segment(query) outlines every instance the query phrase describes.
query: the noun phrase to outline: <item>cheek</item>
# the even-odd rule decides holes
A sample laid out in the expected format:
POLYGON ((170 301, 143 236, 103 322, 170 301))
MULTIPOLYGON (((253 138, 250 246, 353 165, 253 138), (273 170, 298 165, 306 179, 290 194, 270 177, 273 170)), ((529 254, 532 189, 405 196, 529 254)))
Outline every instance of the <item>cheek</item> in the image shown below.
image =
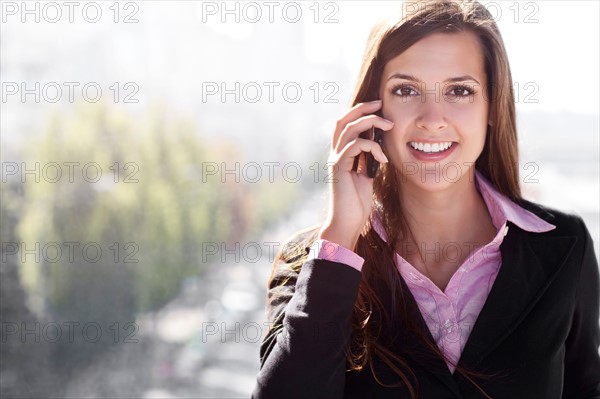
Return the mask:
POLYGON ((452 125, 456 126, 460 134, 464 136, 468 136, 472 138, 476 138, 480 136, 484 139, 487 126, 487 108, 486 104, 474 103, 476 104, 463 104, 452 106, 447 114, 449 121, 452 125))
POLYGON ((410 125, 406 122, 404 123, 397 121, 392 129, 384 133, 383 150, 393 165, 397 167, 408 157, 406 145, 407 136, 410 130, 410 125))
POLYGON ((392 104, 391 110, 384 110, 383 117, 393 122, 394 126, 392 130, 388 131, 386 134, 390 135, 390 141, 396 141, 400 140, 408 134, 413 126, 415 121, 419 114, 419 108, 417 103, 402 103, 398 101, 392 104))
POLYGON ((391 130, 384 132, 384 141, 383 148, 386 154, 393 159, 398 159, 398 148, 404 142, 413 118, 411 111, 405 106, 394 104, 390 109, 384 109, 382 114, 384 118, 394 122, 394 126, 391 130))

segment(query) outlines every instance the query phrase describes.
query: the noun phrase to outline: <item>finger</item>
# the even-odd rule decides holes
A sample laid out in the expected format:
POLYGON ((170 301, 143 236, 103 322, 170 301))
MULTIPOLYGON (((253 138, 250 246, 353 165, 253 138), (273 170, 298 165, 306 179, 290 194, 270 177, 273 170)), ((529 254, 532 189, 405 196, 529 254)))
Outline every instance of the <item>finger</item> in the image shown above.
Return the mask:
POLYGON ((344 116, 337 120, 336 125, 332 139, 332 143, 331 148, 336 148, 341 133, 345 128, 347 124, 361 117, 375 112, 381 108, 382 104, 381 100, 371 101, 372 102, 359 103, 352 107, 344 116))
POLYGON ((333 148, 337 151, 346 146, 350 142, 358 138, 361 132, 366 131, 374 127, 378 128, 384 131, 387 131, 393 128, 394 123, 377 115, 370 114, 372 115, 365 116, 347 124, 345 128, 340 135, 337 146, 333 148))
POLYGON ((387 163, 388 160, 379 144, 371 140, 358 138, 347 144, 340 153, 338 162, 340 170, 345 171, 351 171, 355 157, 363 152, 367 152, 372 153, 375 159, 381 163, 387 163))

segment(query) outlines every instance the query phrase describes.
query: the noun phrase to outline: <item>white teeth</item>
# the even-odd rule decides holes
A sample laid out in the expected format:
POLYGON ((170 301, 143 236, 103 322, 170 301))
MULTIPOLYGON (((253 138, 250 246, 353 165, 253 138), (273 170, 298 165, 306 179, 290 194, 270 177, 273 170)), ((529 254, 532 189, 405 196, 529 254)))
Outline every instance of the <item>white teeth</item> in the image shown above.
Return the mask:
POLYGON ((409 142, 410 146, 416 150, 422 151, 428 153, 435 153, 447 150, 452 144, 452 142, 448 142, 432 143, 434 144, 429 143, 415 142, 409 142))

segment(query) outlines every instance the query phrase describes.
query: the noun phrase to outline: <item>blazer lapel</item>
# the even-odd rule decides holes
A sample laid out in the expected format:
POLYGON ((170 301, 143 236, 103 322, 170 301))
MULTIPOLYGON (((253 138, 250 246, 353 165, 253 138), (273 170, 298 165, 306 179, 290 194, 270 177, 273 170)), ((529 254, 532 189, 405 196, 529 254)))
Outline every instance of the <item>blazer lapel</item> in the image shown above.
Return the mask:
MULTIPOLYGON (((502 262, 499 272, 488 297, 475 323, 459 360, 459 365, 476 366, 513 331, 527 315, 563 266, 577 239, 575 236, 549 236, 545 234, 529 233, 508 221, 509 231, 500 247, 502 262)), ((396 331, 405 331, 402 335, 396 337, 395 346, 397 351, 405 353, 409 359, 419 364, 442 382, 457 397, 461 396, 457 382, 444 361, 433 355, 423 347, 422 343, 415 335, 396 324, 392 328, 396 331)), ((402 277, 400 277, 408 312, 412 320, 421 325, 431 343, 436 344, 412 294, 402 277)), ((546 220, 552 221, 553 215, 525 201, 520 205, 546 220)))
POLYGON ((549 237, 543 234, 531 233, 522 230, 516 225, 510 223, 509 231, 500 247, 502 262, 499 272, 486 301, 474 325, 460 358, 459 363, 471 366, 477 365, 510 334, 527 315, 560 270, 574 246, 577 237, 571 236, 562 236, 549 237))

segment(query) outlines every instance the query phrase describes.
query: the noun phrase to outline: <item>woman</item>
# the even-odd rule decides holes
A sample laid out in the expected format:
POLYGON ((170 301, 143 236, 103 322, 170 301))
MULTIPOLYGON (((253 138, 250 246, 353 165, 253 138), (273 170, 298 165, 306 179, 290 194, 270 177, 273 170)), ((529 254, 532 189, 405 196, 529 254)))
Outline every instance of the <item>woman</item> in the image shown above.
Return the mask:
POLYGON ((267 307, 271 328, 261 347, 261 366, 253 398, 600 398, 599 274, 591 237, 581 218, 523 200, 519 185, 515 108, 508 60, 501 36, 489 12, 477 2, 438 1, 413 4, 398 24, 371 34, 352 108, 338 122, 333 135, 330 159, 335 182, 330 185, 329 215, 321 226, 298 233, 277 257, 269 283, 267 307), (368 153, 381 164, 373 180, 365 174, 368 153), (381 141, 364 140, 359 134, 373 127, 380 129, 381 141))

